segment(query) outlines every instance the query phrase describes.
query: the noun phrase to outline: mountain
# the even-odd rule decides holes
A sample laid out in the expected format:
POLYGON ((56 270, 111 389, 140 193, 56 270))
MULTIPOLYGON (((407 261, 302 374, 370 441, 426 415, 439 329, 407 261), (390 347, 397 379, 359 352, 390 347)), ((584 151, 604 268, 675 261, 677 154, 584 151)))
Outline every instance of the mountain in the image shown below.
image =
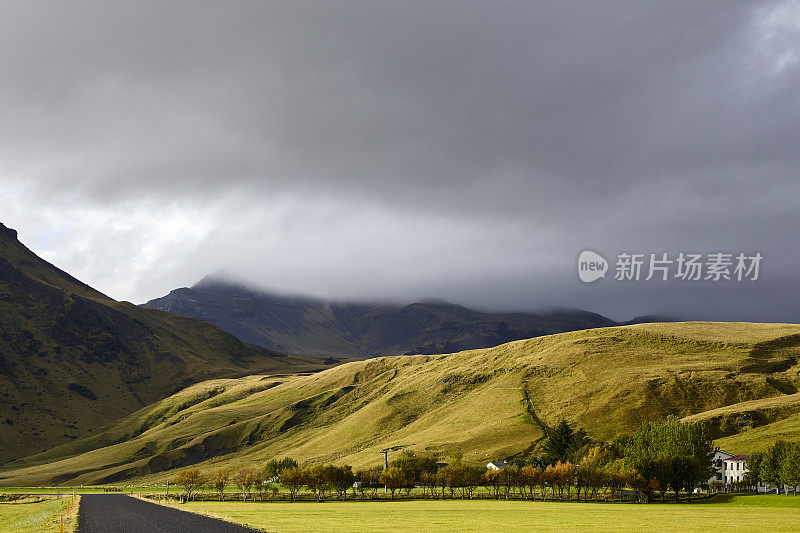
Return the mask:
POLYGON ((0 223, 0 462, 45 449, 75 438, 197 382, 210 378, 240 376, 257 372, 283 372, 324 368, 319 360, 286 355, 245 343, 207 322, 115 301, 40 258, 18 241, 17 232, 0 223))
POLYGON ((275 350, 318 357, 370 357, 383 355, 448 353, 468 349, 492 347, 511 341, 567 331, 618 325, 613 321, 600 315, 580 310, 563 310, 540 314, 514 313, 500 314, 482 313, 461 306, 438 302, 421 302, 405 306, 333 302, 311 298, 282 296, 211 278, 206 278, 192 287, 173 290, 166 296, 146 302, 143 307, 162 310, 209 321, 245 341, 275 350))
POLYGON ((533 452, 562 417, 600 440, 631 432, 644 421, 662 420, 669 415, 711 421, 717 445, 740 454, 769 446, 775 439, 798 434, 800 414, 800 325, 732 323, 658 323, 571 332, 512 342, 497 347, 445 355, 394 356, 350 362, 313 375, 263 376, 215 380, 197 384, 143 409, 87 437, 0 468, 3 485, 114 482, 134 477, 147 483, 172 477, 168 470, 198 463, 203 469, 263 464, 271 458, 290 456, 302 462, 335 462, 359 468, 381 464, 380 449, 409 447, 419 453, 443 454, 460 450, 466 463, 478 464, 533 452))

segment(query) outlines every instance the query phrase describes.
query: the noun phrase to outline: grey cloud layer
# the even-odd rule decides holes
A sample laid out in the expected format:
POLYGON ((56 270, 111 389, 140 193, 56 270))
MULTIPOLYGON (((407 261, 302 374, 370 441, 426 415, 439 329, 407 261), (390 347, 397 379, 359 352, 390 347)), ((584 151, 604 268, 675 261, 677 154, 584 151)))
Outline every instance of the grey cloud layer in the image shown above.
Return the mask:
POLYGON ((403 2, 17 2, 0 6, 0 179, 17 187, 8 216, 56 261, 116 296, 140 301, 219 269, 268 286, 335 296, 410 298, 430 295, 491 307, 582 306, 623 318, 637 313, 665 311, 692 317, 800 321, 800 309, 789 295, 795 287, 799 152, 800 10, 796 2, 403 2), (766 256, 764 281, 752 286, 577 285, 573 261, 585 246, 603 251, 760 250, 766 256), (70 251, 75 243, 93 242, 105 259, 86 262, 70 251), (57 241, 45 236, 66 219, 77 220, 57 241), (141 235, 151 236, 160 244, 147 247, 141 235))

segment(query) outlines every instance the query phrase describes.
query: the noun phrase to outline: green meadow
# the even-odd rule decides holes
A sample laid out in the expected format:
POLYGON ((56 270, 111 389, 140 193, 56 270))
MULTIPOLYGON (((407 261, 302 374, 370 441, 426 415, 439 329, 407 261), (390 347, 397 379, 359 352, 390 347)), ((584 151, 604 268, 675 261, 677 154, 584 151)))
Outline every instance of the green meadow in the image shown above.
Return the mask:
POLYGON ((191 502, 178 507, 182 509, 213 516, 266 531, 283 532, 320 531, 378 532, 419 531, 457 531, 461 532, 512 531, 628 531, 669 532, 746 531, 795 532, 800 530, 800 496, 735 496, 721 495, 707 501, 688 504, 621 504, 478 500, 399 501, 381 502, 332 502, 326 503, 304 502, 289 503, 235 502, 191 502))

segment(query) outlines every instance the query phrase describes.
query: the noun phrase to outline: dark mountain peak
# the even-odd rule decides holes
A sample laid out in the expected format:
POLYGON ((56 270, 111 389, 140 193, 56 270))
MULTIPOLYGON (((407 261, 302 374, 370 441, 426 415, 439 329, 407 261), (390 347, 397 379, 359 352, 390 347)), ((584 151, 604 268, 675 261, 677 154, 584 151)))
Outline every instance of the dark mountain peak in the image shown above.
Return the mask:
POLYGON ((149 301, 143 306, 208 320, 245 341, 282 352, 324 357, 368 357, 386 355, 444 353, 476 348, 485 348, 516 340, 569 331, 619 325, 614 320, 585 310, 563 308, 536 313, 497 313, 478 311, 459 305, 436 299, 421 300, 410 304, 336 301, 306 296, 295 296, 253 287, 224 276, 207 276, 190 288, 173 291, 167 296, 149 301))
POLYGON ((11 239, 16 240, 18 239, 18 232, 15 230, 6 226, 2 223, 0 223, 0 236, 11 239))
POLYGON ((211 274, 205 276, 197 282, 193 284, 191 288, 227 287, 239 287, 243 288, 245 285, 240 283, 236 283, 230 279, 227 278, 220 275, 211 274))
POLYGON ((456 305, 444 299, 440 298, 429 297, 431 298, 425 298, 413 304, 424 305, 443 306, 447 306, 456 305))
POLYGON ((644 315, 642 316, 637 316, 630 320, 620 323, 620 325, 630 325, 646 323, 676 322, 681 320, 671 317, 656 315, 644 315))

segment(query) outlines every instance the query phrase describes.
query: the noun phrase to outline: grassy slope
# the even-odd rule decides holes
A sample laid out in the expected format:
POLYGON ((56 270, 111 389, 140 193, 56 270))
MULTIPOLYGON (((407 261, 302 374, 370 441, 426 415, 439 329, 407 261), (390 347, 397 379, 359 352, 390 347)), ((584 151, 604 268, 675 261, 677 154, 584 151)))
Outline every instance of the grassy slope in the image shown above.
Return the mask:
POLYGON ((183 505, 181 509, 204 513, 268 531, 287 532, 312 531, 387 532, 406 531, 624 531, 656 531, 675 532, 677 523, 679 531, 797 531, 800 527, 800 501, 792 496, 741 496, 724 498, 721 503, 667 504, 657 505, 542 502, 475 500, 372 502, 333 502, 322 504, 307 502, 285 503, 193 502, 183 505))
POLYGON ((17 240, 15 232, 0 225, 0 462, 20 457, 81 436, 200 380, 223 376, 240 376, 257 372, 309 370, 325 367, 317 360, 280 354, 259 347, 249 346, 209 323, 160 311, 143 309, 126 302, 117 302, 86 285, 38 257, 17 240), (82 393, 69 389, 70 384, 80 385, 82 393))
POLYGON ((335 461, 360 467, 380 463, 379 449, 391 446, 409 446, 419 452, 443 453, 458 447, 471 464, 520 453, 543 434, 526 409, 525 392, 529 395, 534 412, 543 423, 552 427, 562 416, 586 428, 594 437, 607 438, 632 430, 644 420, 660 419, 670 414, 687 416, 762 398, 783 406, 782 416, 791 416, 792 395, 797 389, 800 326, 780 324, 674 323, 595 329, 514 342, 494 348, 446 355, 392 357, 353 362, 314 375, 274 377, 252 376, 235 380, 216 380, 198 384, 142 410, 92 436, 3 467, 3 485, 56 482, 78 484, 142 476, 150 480, 167 477, 160 471, 204 460, 203 467, 230 466, 261 462, 276 456, 291 455, 302 461, 335 461))

